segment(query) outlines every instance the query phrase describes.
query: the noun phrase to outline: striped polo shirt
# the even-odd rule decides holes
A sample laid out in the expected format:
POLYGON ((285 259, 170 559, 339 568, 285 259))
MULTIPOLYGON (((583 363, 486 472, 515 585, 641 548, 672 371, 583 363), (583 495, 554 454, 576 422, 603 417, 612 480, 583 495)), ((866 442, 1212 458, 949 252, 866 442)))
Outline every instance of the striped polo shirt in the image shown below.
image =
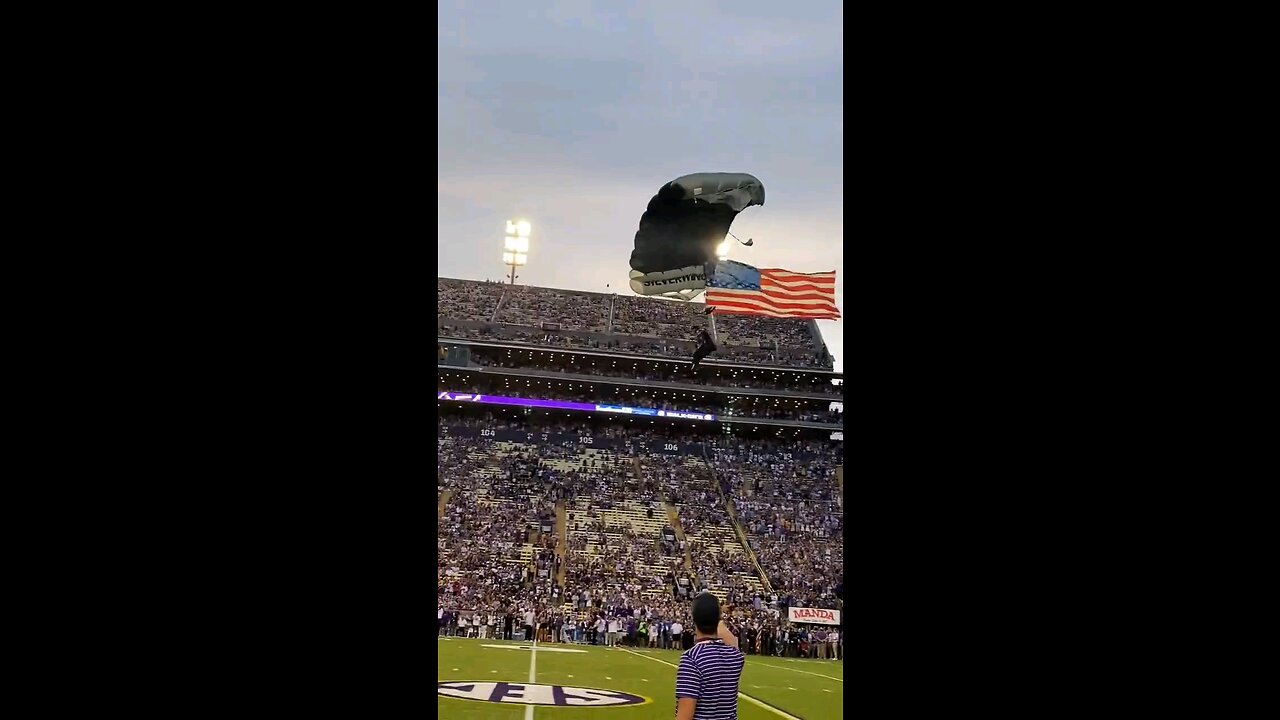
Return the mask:
POLYGON ((724 644, 723 640, 718 639, 699 642, 682 654, 678 668, 676 680, 676 698, 697 698, 694 719, 699 720, 737 720, 737 697, 741 675, 744 665, 744 656, 740 650, 724 644))

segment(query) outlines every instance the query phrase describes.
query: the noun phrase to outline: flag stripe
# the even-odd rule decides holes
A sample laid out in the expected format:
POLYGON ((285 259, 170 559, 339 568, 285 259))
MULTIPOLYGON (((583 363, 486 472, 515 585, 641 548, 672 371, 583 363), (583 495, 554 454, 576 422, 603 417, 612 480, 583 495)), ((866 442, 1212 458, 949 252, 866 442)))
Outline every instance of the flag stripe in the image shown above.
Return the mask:
POLYGON ((771 289, 765 289, 760 292, 768 297, 788 300, 818 300, 831 301, 831 295, 817 292, 782 292, 771 289))
POLYGON ((734 300, 717 301, 717 310, 735 308, 742 311, 757 310, 764 312, 774 312, 784 316, 789 314, 795 316, 826 315, 839 314, 838 310, 834 310, 828 307, 816 306, 804 308, 777 308, 759 305, 734 299, 734 300))
POLYGON ((811 278, 826 277, 835 278, 836 271, 830 271, 818 273, 798 273, 782 269, 774 268, 762 268, 758 271, 763 275, 771 275, 783 277, 811 278))
POLYGON ((775 298, 757 291, 743 290, 715 289, 708 288, 706 292, 707 298, 728 299, 757 303, 765 307, 772 306, 777 308, 796 307, 808 307, 823 306, 837 311, 836 306, 829 297, 822 297, 807 299, 789 297, 785 299, 775 298))
POLYGON ((764 287, 783 292, 825 292, 835 296, 836 286, 820 286, 820 284, 806 283, 784 284, 764 277, 760 283, 760 287, 764 287))
POLYGON ((718 310, 727 315, 738 313, 745 315, 762 315, 766 318, 790 318, 798 320, 840 320, 840 315, 826 311, 794 310, 788 310, 784 313, 776 313, 772 310, 766 310, 751 306, 719 305, 718 310))
POLYGON ((835 278, 827 277, 792 277, 761 273, 761 278, 787 285, 800 284, 812 284, 830 286, 834 286, 835 282, 835 278))
POLYGON ((835 302, 835 272, 815 273, 797 273, 779 268, 755 269, 747 267, 748 274, 742 274, 740 269, 728 288, 707 284, 705 303, 726 312, 784 318, 811 319, 840 319, 840 313, 835 302), (752 277, 757 272, 759 277, 752 277))
POLYGON ((807 305, 793 304, 780 306, 756 297, 745 297, 733 295, 708 297, 707 304, 726 309, 738 309, 743 311, 758 310, 767 313, 776 313, 780 316, 785 316, 789 314, 797 316, 841 314, 835 305, 807 305))
POLYGON ((819 290, 811 288, 793 289, 781 288, 769 285, 767 283, 762 285, 760 290, 753 290, 757 292, 784 299, 790 298, 807 297, 816 296, 828 300, 834 300, 834 292, 819 290))
POLYGON ((813 290, 821 292, 834 292, 834 283, 825 285, 807 282, 782 282, 767 278, 762 278, 761 283, 761 287, 772 287, 778 289, 802 291, 803 290, 813 290))
POLYGON ((761 310, 757 307, 721 307, 720 312, 726 317, 734 314, 749 315, 762 315, 766 318, 790 318, 796 320, 838 320, 841 316, 831 313, 789 313, 776 313, 772 310, 761 310))

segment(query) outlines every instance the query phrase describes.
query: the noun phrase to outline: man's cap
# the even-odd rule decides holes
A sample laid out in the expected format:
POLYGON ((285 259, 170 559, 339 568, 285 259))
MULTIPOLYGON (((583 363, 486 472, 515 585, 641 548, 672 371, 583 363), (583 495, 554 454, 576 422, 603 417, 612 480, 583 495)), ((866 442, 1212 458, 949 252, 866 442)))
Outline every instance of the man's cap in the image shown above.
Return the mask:
POLYGON ((719 599, 709 592, 702 592, 693 599, 692 606, 692 615, 695 626, 700 630, 713 629, 717 627, 721 617, 719 599))

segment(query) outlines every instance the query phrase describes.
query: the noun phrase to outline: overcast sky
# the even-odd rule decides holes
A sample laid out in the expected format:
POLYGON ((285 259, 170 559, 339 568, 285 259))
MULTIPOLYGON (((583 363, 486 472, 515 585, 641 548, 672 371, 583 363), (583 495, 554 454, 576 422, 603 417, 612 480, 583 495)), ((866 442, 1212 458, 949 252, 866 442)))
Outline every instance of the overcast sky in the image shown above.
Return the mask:
MULTIPOLYGON (((780 267, 799 272, 837 271, 837 303, 844 317, 843 212, 843 4, 829 0, 754 0, 679 2, 660 0, 441 0, 438 6, 438 262, 441 276, 483 280, 503 277, 502 244, 506 219, 523 218, 533 223, 529 265, 518 271, 520 284, 632 294, 627 285, 628 262, 640 216, 657 189, 678 176, 698 172, 745 172, 759 177, 766 189, 766 205, 741 212, 731 230, 742 239, 755 238, 755 247, 734 246, 731 258, 760 267, 780 267)), ((842 320, 818 322, 840 371, 844 362, 842 320)))

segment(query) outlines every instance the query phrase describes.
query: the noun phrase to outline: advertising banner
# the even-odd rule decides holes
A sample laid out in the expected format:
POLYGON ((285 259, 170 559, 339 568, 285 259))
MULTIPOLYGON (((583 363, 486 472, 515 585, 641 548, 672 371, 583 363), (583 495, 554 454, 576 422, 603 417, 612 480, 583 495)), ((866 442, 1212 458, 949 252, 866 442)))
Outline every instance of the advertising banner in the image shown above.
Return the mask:
POLYGON ((794 623, 814 623, 828 625, 840 625, 840 611, 831 609, 819 608, 808 608, 788 607, 789 620, 794 623))

